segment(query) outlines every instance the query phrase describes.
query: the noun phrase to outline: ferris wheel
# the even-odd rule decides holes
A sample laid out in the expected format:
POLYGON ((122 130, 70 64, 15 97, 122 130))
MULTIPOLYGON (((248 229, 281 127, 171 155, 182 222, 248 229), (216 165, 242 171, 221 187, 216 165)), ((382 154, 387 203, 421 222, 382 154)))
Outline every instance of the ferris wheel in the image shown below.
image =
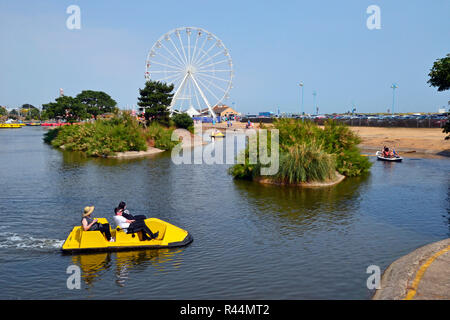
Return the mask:
POLYGON ((171 114, 175 111, 186 111, 192 115, 197 115, 203 110, 208 109, 212 117, 216 117, 212 108, 229 98, 228 93, 232 87, 233 65, 229 51, 218 37, 202 28, 192 27, 183 27, 172 30, 160 37, 149 51, 146 62, 145 77, 147 81, 151 80, 174 84, 174 94, 170 107, 171 114))

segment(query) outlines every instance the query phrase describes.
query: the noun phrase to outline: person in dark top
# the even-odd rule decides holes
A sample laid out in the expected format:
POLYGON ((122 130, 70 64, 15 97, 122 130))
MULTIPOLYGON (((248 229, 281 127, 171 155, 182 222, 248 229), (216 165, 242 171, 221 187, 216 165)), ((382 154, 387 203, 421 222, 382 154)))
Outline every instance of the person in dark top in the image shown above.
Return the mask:
POLYGON ((128 219, 129 215, 128 213, 126 218, 124 215, 124 210, 118 206, 115 210, 115 214, 114 219, 117 225, 125 232, 129 234, 138 232, 142 230, 142 236, 143 240, 151 240, 157 238, 159 234, 159 231, 155 233, 152 232, 145 222, 145 219, 137 219, 139 220, 132 219, 128 219))
POLYGON ((135 216, 130 213, 129 210, 126 209, 126 203, 122 201, 121 201, 118 206, 119 209, 122 209, 122 216, 129 220, 145 220, 147 217, 144 215, 137 215, 135 216))
POLYGON ((108 241, 113 242, 114 242, 114 240, 111 236, 110 230, 110 226, 108 223, 104 224, 99 223, 97 219, 91 217, 92 212, 93 212, 95 207, 93 206, 86 206, 82 215, 82 218, 81 223, 84 231, 100 231, 104 234, 108 241))

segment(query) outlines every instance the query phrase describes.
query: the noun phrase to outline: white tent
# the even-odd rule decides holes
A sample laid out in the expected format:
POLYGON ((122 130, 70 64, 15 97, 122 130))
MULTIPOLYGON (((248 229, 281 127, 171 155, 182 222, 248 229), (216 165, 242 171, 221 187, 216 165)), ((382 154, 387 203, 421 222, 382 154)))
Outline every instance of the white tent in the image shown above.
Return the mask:
POLYGON ((191 117, 196 116, 200 115, 200 114, 193 106, 189 106, 191 107, 185 112, 191 117))

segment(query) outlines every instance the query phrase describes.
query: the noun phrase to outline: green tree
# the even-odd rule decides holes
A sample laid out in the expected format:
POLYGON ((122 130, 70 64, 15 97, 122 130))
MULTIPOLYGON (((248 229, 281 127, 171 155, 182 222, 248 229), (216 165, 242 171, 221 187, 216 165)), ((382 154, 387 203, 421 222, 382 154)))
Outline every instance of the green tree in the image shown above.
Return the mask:
POLYGON ((8 116, 9 118, 17 120, 18 118, 19 120, 19 113, 16 109, 12 109, 9 113, 8 116))
POLYGON ((48 103, 43 105, 43 109, 44 117, 51 119, 61 118, 65 119, 70 122, 88 118, 89 116, 86 110, 86 106, 77 99, 69 96, 62 96, 55 99, 55 102, 48 103))
POLYGON ((158 81, 150 81, 152 80, 146 82, 144 89, 139 89, 140 97, 138 97, 138 104, 140 107, 145 109, 145 117, 147 121, 155 120, 165 125, 169 125, 169 117, 170 113, 168 108, 172 101, 174 85, 173 84, 169 85, 158 81))
POLYGON ((30 104, 23 104, 20 110, 20 114, 21 112, 22 116, 25 116, 27 120, 34 119, 40 119, 40 113, 39 109, 30 104))
POLYGON ((0 106, 0 116, 4 116, 8 115, 8 113, 5 107, 0 106))
MULTIPOLYGON (((435 61, 431 70, 430 70, 428 83, 432 86, 437 88, 438 91, 444 91, 450 89, 450 54, 447 54, 445 58, 439 59, 435 61)), ((449 116, 443 130, 444 133, 450 133, 450 116, 449 116)), ((450 139, 450 135, 446 135, 445 139, 450 139)))
POLYGON ((180 128, 187 129, 192 126, 193 126, 193 120, 188 114, 184 113, 181 113, 173 115, 172 119, 177 127, 180 128))
POLYGON ((433 66, 430 71, 429 76, 430 78, 428 82, 430 86, 437 87, 439 91, 444 91, 450 89, 450 53, 445 58, 439 59, 434 62, 433 66))
POLYGON ((106 113, 114 112, 117 104, 115 100, 113 99, 106 93, 101 91, 84 90, 75 97, 86 107, 86 112, 92 115, 96 118, 99 115, 106 113))

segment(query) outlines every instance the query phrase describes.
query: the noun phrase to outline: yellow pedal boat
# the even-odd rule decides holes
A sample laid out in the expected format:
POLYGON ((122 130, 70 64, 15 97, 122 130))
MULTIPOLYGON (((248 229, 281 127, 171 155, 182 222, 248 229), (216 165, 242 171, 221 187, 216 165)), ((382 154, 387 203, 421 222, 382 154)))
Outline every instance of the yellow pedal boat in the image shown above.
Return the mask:
MULTIPOLYGON (((187 231, 173 225, 157 218, 149 218, 145 220, 146 225, 155 233, 159 231, 158 238, 150 240, 142 240, 142 234, 139 232, 132 234, 128 234, 118 227, 111 230, 111 236, 116 240, 110 243, 100 231, 84 231, 81 226, 75 226, 69 234, 62 247, 63 253, 73 253, 97 251, 116 251, 127 250, 150 249, 168 248, 184 246, 192 242, 193 238, 187 231)), ((108 222, 106 218, 98 218, 98 222, 103 224, 108 222)))
POLYGON ((216 133, 212 133, 211 136, 212 137, 218 138, 222 138, 226 136, 222 133, 220 132, 214 132, 216 133))
POLYGON ((12 123, 0 123, 0 128, 22 128, 20 127, 24 126, 24 124, 12 123))

